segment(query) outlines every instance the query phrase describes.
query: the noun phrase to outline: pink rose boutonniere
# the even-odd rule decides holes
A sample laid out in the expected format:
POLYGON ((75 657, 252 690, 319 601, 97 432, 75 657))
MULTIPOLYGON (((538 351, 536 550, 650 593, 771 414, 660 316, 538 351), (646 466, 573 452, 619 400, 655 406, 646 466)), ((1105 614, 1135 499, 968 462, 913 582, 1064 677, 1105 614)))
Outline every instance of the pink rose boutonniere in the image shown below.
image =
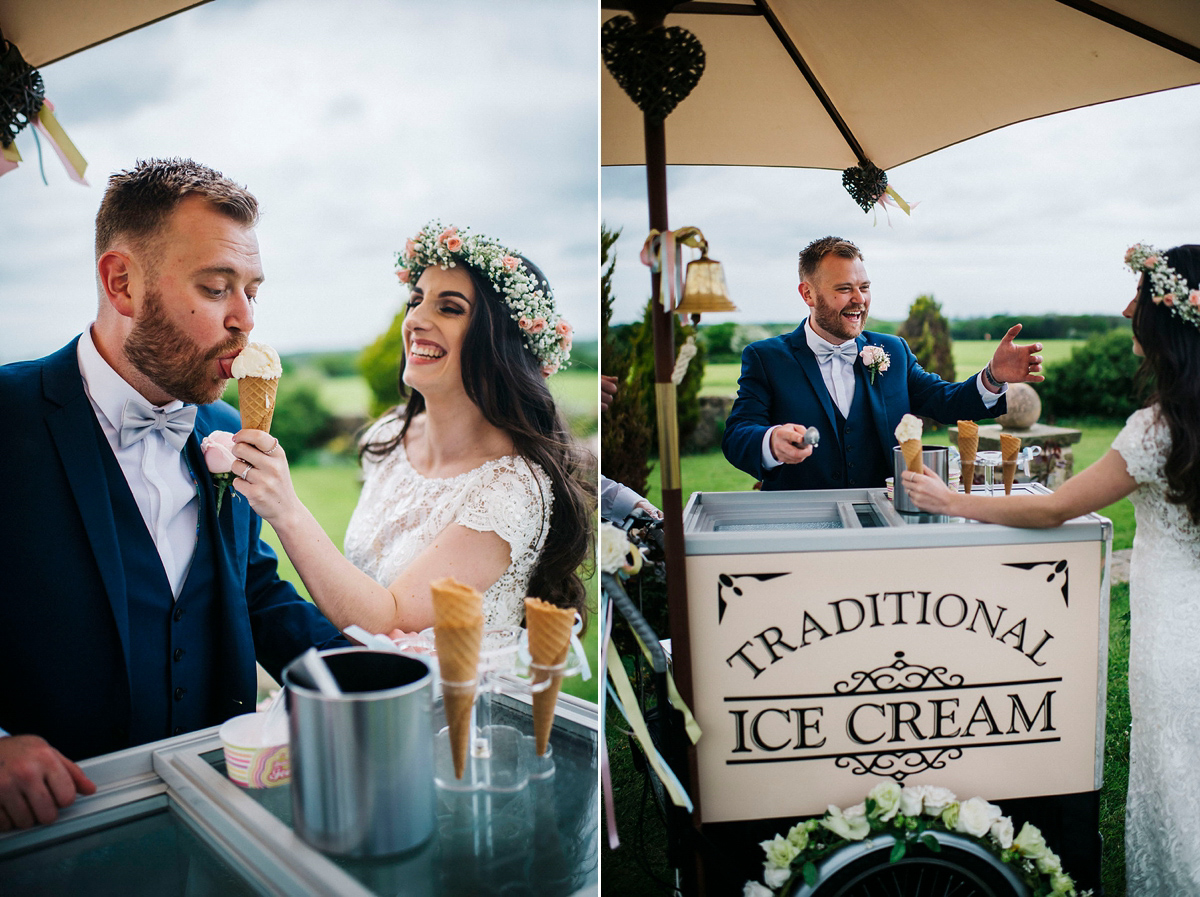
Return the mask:
POLYGON ((874 384, 876 375, 888 370, 890 366, 890 356, 881 346, 868 345, 860 352, 860 358, 870 373, 872 386, 874 384))
POLYGON ((233 433, 218 430, 212 432, 202 440, 201 447, 207 467, 217 489, 217 511, 219 515, 224 493, 229 487, 235 476, 232 472, 232 464, 237 459, 233 452, 233 433))

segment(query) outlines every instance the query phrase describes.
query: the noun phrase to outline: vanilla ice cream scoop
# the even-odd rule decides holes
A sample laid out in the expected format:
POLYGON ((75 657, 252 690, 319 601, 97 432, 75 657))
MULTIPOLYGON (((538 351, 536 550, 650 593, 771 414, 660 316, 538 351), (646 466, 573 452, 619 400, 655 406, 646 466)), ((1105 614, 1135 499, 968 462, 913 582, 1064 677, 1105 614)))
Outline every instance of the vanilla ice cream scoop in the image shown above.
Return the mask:
POLYGON ((250 377, 255 377, 263 379, 280 379, 282 372, 281 362, 277 352, 271 347, 265 344, 250 342, 232 362, 231 371, 233 377, 239 379, 250 377))
POLYGON ((906 413, 902 417, 895 430, 895 436, 898 442, 902 444, 910 440, 919 440, 922 438, 923 426, 921 420, 917 417, 911 414, 906 413))

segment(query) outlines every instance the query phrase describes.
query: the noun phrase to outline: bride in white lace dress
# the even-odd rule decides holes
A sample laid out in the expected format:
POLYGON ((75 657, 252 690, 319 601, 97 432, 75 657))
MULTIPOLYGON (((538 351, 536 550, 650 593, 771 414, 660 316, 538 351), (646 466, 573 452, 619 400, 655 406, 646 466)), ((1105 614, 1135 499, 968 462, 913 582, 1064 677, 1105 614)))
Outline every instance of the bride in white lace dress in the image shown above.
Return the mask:
POLYGON ((398 258, 398 277, 412 290, 402 328, 401 392, 407 403, 383 416, 366 434, 361 447, 365 484, 346 535, 344 558, 294 493, 283 454, 269 435, 253 430, 238 434, 235 488, 270 522, 317 605, 339 629, 356 623, 373 632, 417 631, 432 625, 431 581, 449 575, 482 591, 487 626, 520 625, 527 594, 585 613, 584 589, 576 571, 588 555, 593 508, 580 459, 544 381, 568 358, 572 328, 557 313, 548 282, 533 263, 491 239, 434 222, 410 239, 398 258))
POLYGON ((1162 252, 1139 243, 1128 251, 1125 262, 1141 276, 1137 293, 1123 313, 1133 321, 1133 352, 1144 357, 1140 374, 1153 376, 1154 392, 1148 405, 1131 415, 1106 455, 1048 496, 1016 496, 1000 499, 951 493, 936 476, 903 473, 906 492, 924 510, 1015 526, 1053 526, 1129 496, 1135 508, 1137 526, 1130 569, 1131 638, 1129 684, 1132 721, 1126 827, 1127 892, 1138 897, 1174 897, 1200 894, 1200 417, 1200 246, 1189 245, 1162 252))

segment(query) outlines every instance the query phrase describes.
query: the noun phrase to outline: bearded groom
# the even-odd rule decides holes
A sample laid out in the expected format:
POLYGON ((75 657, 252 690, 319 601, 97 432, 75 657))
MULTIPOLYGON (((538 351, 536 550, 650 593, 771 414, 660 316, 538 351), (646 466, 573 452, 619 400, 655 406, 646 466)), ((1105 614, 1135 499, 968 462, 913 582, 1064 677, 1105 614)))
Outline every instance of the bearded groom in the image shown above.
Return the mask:
POLYGON ((789 334, 752 343, 744 349, 738 395, 726 424, 722 447, 726 458, 736 467, 761 481, 763 490, 883 487, 892 470, 892 449, 896 444, 894 429, 906 412, 946 423, 995 417, 1005 412, 1007 382, 1041 382, 1041 344, 1018 346, 1012 342, 1022 327, 1018 324, 1006 333, 987 367, 968 381, 953 384, 923 370, 903 338, 864 331, 870 307, 870 284, 859 248, 847 240, 831 236, 814 241, 800 253, 798 290, 811 311, 810 316, 789 334), (805 430, 815 425, 821 437, 816 447, 804 443, 805 430))

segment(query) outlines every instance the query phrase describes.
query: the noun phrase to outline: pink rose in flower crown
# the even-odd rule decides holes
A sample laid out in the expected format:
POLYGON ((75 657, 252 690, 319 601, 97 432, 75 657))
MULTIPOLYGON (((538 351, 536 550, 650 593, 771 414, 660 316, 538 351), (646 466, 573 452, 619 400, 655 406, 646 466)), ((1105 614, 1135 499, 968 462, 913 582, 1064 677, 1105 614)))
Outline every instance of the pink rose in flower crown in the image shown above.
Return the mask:
POLYGON ((567 320, 563 318, 560 318, 557 323, 555 329, 556 334, 560 337, 568 336, 572 333, 573 329, 567 320))
POLYGON ((555 373, 558 369, 558 364, 556 363, 547 362, 542 365, 541 370, 542 375, 547 378, 555 373))
POLYGON ((409 237, 406 242, 405 253, 406 257, 411 258, 415 258, 417 254, 415 241, 409 237))
POLYGON ((1200 307, 1200 290, 1192 290, 1189 294, 1188 301, 1192 306, 1200 307))
POLYGON ((1154 267, 1158 264, 1159 258, 1155 255, 1151 255, 1145 259, 1143 264, 1145 268, 1149 269, 1154 267))
POLYGON ((545 319, 541 317, 533 319, 528 329, 531 333, 536 334, 543 332, 547 328, 547 323, 545 319))
POLYGON ((1137 245, 1130 247, 1126 252, 1124 258, 1124 262, 1128 265, 1132 260, 1134 253, 1137 249, 1137 245))
POLYGON ((517 322, 520 329, 527 331, 531 329, 532 321, 527 316, 521 315, 517 322))
POLYGON ((458 252, 461 248, 463 244, 462 239, 457 236, 452 236, 445 240, 445 245, 448 251, 453 252, 458 252))
POLYGON ((520 263, 519 259, 510 255, 505 255, 502 259, 503 267, 510 271, 515 271, 520 263))
POLYGON ((397 278, 400 282, 406 284, 410 282, 410 271, 406 268, 401 268, 396 271, 397 278))
POLYGON ((233 452, 233 433, 218 430, 213 431, 202 440, 201 447, 206 466, 212 475, 217 491, 217 511, 219 515, 224 493, 229 487, 235 475, 232 471, 233 462, 237 459, 233 452))
POLYGON ((438 238, 438 242, 446 242, 448 239, 457 235, 457 227, 448 227, 438 238))

